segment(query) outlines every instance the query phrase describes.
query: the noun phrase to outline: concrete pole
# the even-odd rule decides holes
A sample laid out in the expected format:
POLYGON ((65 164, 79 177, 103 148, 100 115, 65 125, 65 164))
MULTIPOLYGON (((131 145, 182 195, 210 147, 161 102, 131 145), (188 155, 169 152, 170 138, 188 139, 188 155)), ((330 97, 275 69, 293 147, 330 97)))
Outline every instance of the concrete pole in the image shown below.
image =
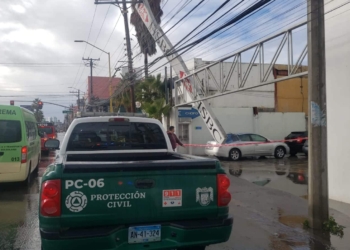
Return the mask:
MULTIPOLYGON (((123 0, 123 13, 125 29, 126 41, 127 50, 128 62, 128 66, 129 76, 130 78, 133 74, 132 56, 130 40, 129 28, 128 21, 128 10, 126 4, 126 0, 123 0)), ((131 111, 133 114, 136 110, 135 103, 134 82, 133 77, 132 77, 130 85, 131 93, 131 111)))
MULTIPOLYGON (((165 75, 164 80, 165 84, 164 88, 165 86, 164 92, 165 90, 165 104, 169 104, 169 96, 167 83, 168 83, 167 71, 167 67, 165 67, 165 75)), ((170 114, 167 114, 166 119, 166 121, 167 129, 170 125, 170 114)))
POLYGON ((78 111, 80 111, 80 91, 78 88, 78 111))
POLYGON ((326 113, 327 109, 326 96, 325 44, 324 2, 324 0, 308 0, 308 54, 309 76, 308 88, 309 98, 309 116, 308 120, 309 138, 309 189, 308 193, 310 226, 314 229, 322 229, 322 223, 329 219, 328 186, 327 141, 327 120, 326 113))
POLYGON ((109 89, 110 105, 110 112, 113 113, 112 97, 112 83, 111 68, 110 58, 110 54, 108 51, 107 55, 108 53, 108 57, 109 71, 109 89))

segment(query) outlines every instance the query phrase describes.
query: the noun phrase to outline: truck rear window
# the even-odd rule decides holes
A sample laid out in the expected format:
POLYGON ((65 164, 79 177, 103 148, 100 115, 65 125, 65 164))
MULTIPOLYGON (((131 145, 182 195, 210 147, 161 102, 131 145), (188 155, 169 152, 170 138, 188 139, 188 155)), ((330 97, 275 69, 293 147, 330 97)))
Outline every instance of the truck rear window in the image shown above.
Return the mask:
POLYGON ((20 121, 8 120, 0 120, 0 143, 11 143, 20 142, 22 137, 21 132, 21 126, 20 121))
POLYGON ((52 134, 53 133, 53 129, 49 127, 39 127, 39 132, 44 133, 45 132, 47 134, 52 134))
POLYGON ((126 122, 120 123, 98 122, 96 123, 83 123, 76 125, 72 132, 68 142, 67 151, 85 151, 108 150, 142 149, 167 149, 166 141, 162 130, 157 124, 149 123, 132 123, 126 122))

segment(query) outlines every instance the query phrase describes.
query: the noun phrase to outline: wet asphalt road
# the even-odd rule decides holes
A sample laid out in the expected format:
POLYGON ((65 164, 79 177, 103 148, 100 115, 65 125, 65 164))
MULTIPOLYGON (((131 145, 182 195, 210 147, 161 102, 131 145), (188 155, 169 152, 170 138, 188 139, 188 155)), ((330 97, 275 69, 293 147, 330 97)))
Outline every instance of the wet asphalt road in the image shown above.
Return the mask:
POLYGON ((38 227, 38 209, 39 198, 40 178, 48 165, 55 159, 55 152, 51 152, 43 156, 42 155, 38 173, 32 175, 32 180, 29 186, 27 187, 21 184, 13 183, 0 184, 0 249, 3 250, 22 249, 20 250, 32 249, 39 250, 41 245, 40 242, 40 237, 38 227))
MULTIPOLYGON (((307 199, 307 158, 301 155, 297 157, 279 160, 273 159, 247 159, 237 162, 222 161, 222 165, 229 175, 232 183, 231 188, 233 199, 230 205, 230 210, 235 216, 234 230, 229 241, 218 245, 210 246, 208 250, 235 249, 326 249, 324 243, 315 248, 310 248, 310 245, 305 243, 310 241, 311 237, 304 233, 300 227, 302 216, 288 217, 288 202, 295 203, 292 199, 307 199), (287 244, 290 240, 283 239, 283 235, 294 235, 293 244, 287 244), (291 229, 286 229, 285 225, 289 226, 299 220, 299 226, 291 229), (276 192, 267 191, 262 186, 290 193, 276 192), (276 207, 277 201, 287 205, 276 207)), ((39 185, 41 177, 47 165, 55 159, 55 152, 50 152, 49 155, 44 155, 39 166, 38 174, 34 175, 31 183, 28 188, 17 184, 0 184, 0 250, 15 249, 40 249, 40 237, 38 227, 38 215, 39 185)), ((335 239, 340 242, 338 246, 350 246, 350 242, 346 245, 343 240, 335 239)), ((302 206, 300 215, 304 213, 306 208, 302 206)), ((63 134, 59 134, 59 139, 63 138, 63 134)), ((350 249, 341 247, 336 249, 350 249)), ((292 212, 297 215, 297 210, 292 212)))

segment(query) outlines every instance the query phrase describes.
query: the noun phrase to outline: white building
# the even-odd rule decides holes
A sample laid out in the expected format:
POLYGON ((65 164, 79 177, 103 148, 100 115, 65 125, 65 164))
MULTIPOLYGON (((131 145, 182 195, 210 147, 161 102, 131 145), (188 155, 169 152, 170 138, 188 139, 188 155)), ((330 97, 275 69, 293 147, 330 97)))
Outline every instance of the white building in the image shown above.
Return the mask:
MULTIPOLYGON (((329 186, 329 193, 330 199, 350 203, 350 181, 349 183, 350 171, 349 160, 347 156, 350 151, 350 118, 349 114, 350 98, 350 29, 346 28, 350 21, 350 3, 342 7, 335 10, 326 15, 326 67, 327 95, 328 156, 329 186)), ((332 10, 341 5, 348 2, 347 0, 338 0, 334 1, 328 1, 324 8, 326 12, 332 10)))
MULTIPOLYGON (((222 96, 217 98, 211 99, 208 102, 218 120, 223 127, 226 133, 237 133, 248 132, 260 134, 272 140, 283 140, 291 131, 306 131, 306 124, 305 113, 301 112, 295 113, 281 113, 275 112, 275 85, 271 84, 246 91, 222 96), (256 107, 258 111, 265 111, 257 114, 253 112, 253 107, 256 107)), ((196 110, 189 105, 189 107, 183 108, 179 108, 179 114, 172 114, 169 125, 164 121, 165 126, 176 124, 175 115, 178 115, 178 129, 176 132, 182 143, 199 145, 185 148, 179 147, 178 152, 199 155, 204 155, 204 145, 209 141, 213 140, 206 126, 196 110)), ((216 92, 217 86, 211 82, 210 86, 207 76, 218 79, 226 77, 232 65, 230 62, 224 62, 222 73, 218 64, 210 69, 211 73, 205 72, 198 73, 197 81, 200 80, 205 90, 212 94, 216 92)), ((254 64, 245 84, 245 87, 255 86, 260 83, 260 67, 254 64)), ((213 63, 196 58, 186 64, 191 71, 204 67, 207 64, 213 63)), ((231 90, 238 89, 238 71, 236 67, 228 84, 227 90, 231 90)), ((189 97, 186 91, 182 91, 183 94, 179 96, 178 103, 186 103, 189 97)), ((242 76, 248 68, 248 64, 242 64, 242 76)), ((275 79, 271 71, 268 80, 275 79)))

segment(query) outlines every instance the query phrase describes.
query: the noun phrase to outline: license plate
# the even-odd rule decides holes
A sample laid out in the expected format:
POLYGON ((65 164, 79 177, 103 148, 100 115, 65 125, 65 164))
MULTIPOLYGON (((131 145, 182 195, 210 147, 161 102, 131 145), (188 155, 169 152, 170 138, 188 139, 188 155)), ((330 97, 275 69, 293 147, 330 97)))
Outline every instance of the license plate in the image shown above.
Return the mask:
POLYGON ((138 243, 153 242, 160 241, 161 239, 161 226, 159 225, 153 225, 149 226, 143 226, 129 227, 128 234, 128 243, 131 244, 138 243))

